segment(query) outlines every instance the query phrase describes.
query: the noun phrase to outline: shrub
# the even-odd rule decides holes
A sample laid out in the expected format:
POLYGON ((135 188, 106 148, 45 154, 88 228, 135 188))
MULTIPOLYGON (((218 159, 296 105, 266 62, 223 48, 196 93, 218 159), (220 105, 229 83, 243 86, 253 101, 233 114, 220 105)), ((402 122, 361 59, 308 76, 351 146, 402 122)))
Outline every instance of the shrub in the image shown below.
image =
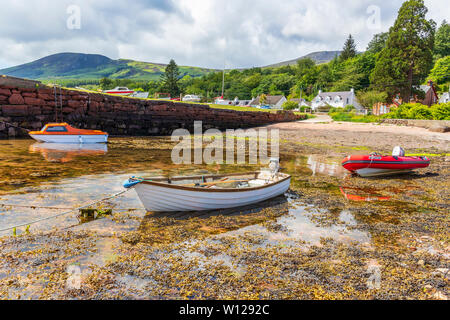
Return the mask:
POLYGON ((433 119, 433 115, 430 107, 418 104, 408 110, 408 119, 416 119, 431 120, 433 119))
POLYGON ((449 103, 434 105, 431 107, 431 111, 434 119, 437 120, 450 120, 450 101, 449 103))
POLYGON ((358 122, 369 123, 374 122, 378 122, 379 118, 379 117, 371 115, 368 116, 364 115, 357 115, 351 112, 344 112, 340 111, 342 112, 335 112, 330 114, 330 115, 334 121, 358 122))
POLYGON ((293 101, 287 101, 285 102, 284 102, 282 106, 284 110, 293 110, 298 108, 299 106, 297 102, 293 101))
POLYGON ((342 110, 345 112, 350 112, 356 109, 355 108, 353 105, 348 105, 342 110))
POLYGON ((435 120, 450 120, 450 103, 434 105, 430 107, 421 104, 409 103, 407 104, 403 104, 396 108, 392 108, 390 112, 382 116, 382 118, 395 119, 412 119, 435 120))

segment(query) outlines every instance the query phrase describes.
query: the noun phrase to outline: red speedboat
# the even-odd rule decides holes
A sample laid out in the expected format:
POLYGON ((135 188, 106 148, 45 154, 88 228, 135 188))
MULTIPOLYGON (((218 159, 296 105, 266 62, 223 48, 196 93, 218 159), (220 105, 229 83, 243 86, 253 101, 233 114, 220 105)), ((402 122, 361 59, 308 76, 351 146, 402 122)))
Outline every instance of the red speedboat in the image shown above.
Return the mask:
POLYGON ((342 161, 342 164, 344 168, 363 177, 377 176, 409 173, 415 169, 428 167, 431 161, 426 157, 391 156, 384 156, 377 154, 372 154, 370 155, 361 155, 349 156, 342 161))

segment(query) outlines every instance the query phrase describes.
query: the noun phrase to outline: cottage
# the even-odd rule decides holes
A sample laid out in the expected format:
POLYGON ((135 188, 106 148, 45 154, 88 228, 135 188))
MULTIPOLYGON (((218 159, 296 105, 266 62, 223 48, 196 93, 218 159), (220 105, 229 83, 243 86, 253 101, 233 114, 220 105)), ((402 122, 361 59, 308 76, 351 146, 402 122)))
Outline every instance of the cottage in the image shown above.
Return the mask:
POLYGON ((392 108, 400 106, 402 103, 402 99, 400 95, 401 94, 398 94, 393 98, 392 103, 387 103, 379 102, 373 105, 372 114, 378 116, 389 113, 390 112, 392 108))
POLYGON ((261 96, 259 96, 255 99, 254 99, 250 102, 250 106, 255 106, 253 107, 265 105, 272 107, 270 108, 278 109, 282 109, 282 107, 283 103, 287 101, 286 97, 282 95, 275 95, 273 96, 267 95, 263 104, 260 100, 261 96))
POLYGON ((295 98, 290 100, 291 101, 293 101, 298 103, 299 108, 302 107, 306 107, 310 108, 311 107, 311 103, 307 101, 304 99, 295 98))
POLYGON ((420 89, 424 91, 425 93, 425 98, 422 102, 422 104, 429 106, 436 104, 439 100, 437 93, 432 81, 429 81, 427 86, 420 86, 420 89))
POLYGON ((354 88, 349 91, 337 92, 323 92, 320 90, 318 95, 314 98, 311 104, 312 109, 316 111, 320 108, 332 108, 330 107, 339 108, 344 108, 349 105, 353 105, 357 111, 363 111, 364 109, 358 102, 355 93, 354 88))
POLYGON ((446 103, 450 102, 450 89, 449 92, 447 92, 443 93, 439 100, 439 103, 446 103))

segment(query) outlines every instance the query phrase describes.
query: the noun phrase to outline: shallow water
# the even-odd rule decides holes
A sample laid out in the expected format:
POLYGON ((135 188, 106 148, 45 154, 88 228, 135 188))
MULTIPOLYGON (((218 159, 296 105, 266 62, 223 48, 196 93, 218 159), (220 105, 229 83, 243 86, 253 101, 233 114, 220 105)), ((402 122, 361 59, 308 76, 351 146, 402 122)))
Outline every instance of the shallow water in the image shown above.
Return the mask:
MULTIPOLYGON (((68 213, 60 217, 33 224, 30 230, 35 231, 72 227, 81 223, 76 211, 70 213, 70 210, 123 191, 122 182, 131 176, 150 176, 236 172, 254 170, 260 166, 217 165, 177 166, 172 164, 170 157, 172 144, 169 138, 111 138, 109 144, 81 145, 38 143, 32 140, 10 140, 0 141, 0 229, 26 223, 60 214, 68 213)), ((296 157, 286 155, 282 164, 293 177, 323 175, 338 177, 344 177, 348 175, 339 164, 339 159, 327 158, 322 155, 311 155, 296 157)), ((303 206, 293 205, 287 218, 282 218, 278 223, 294 229, 289 233, 295 238, 316 242, 323 236, 339 237, 341 226, 319 230, 307 217, 306 212, 314 208, 303 206)), ((142 218, 146 213, 135 193, 131 191, 120 197, 104 203, 101 207, 112 208, 115 213, 132 211, 134 215, 142 218)), ((359 238, 364 237, 355 233, 350 233, 350 238, 359 238)), ((252 232, 261 232, 259 227, 250 227, 252 232)), ((20 234, 26 230, 24 226, 15 231, 20 234)), ((1 235, 11 234, 11 230, 0 232, 1 235)), ((108 220, 95 225, 108 225, 108 220)), ((270 239, 276 235, 265 234, 270 239)))

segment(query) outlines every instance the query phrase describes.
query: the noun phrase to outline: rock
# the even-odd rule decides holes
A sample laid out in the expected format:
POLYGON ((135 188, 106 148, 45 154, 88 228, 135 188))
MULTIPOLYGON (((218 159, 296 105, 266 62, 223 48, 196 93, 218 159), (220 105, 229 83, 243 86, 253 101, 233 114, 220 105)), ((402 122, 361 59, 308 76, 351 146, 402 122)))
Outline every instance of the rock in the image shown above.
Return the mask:
POLYGON ((429 131, 434 132, 443 133, 450 132, 450 127, 448 126, 436 124, 436 125, 431 126, 429 129, 429 131))
POLYGON ((11 91, 8 89, 6 89, 0 88, 0 95, 10 96, 11 95, 11 91))
POLYGON ((23 105, 25 102, 23 97, 19 94, 12 94, 9 98, 8 100, 10 104, 15 105, 23 105))
POLYGON ((41 99, 30 97, 25 97, 24 100, 25 100, 25 104, 30 105, 34 105, 38 106, 46 104, 45 103, 45 101, 41 99))
POLYGON ((4 116, 24 116, 28 115, 28 106, 24 105, 4 105, 0 108, 2 108, 2 112, 4 116))
POLYGON ((16 135, 16 129, 13 127, 9 127, 8 130, 8 136, 11 137, 15 137, 16 135))
POLYGON ((433 294, 433 298, 437 299, 438 300, 448 300, 447 296, 442 292, 440 291, 438 291, 433 294))

